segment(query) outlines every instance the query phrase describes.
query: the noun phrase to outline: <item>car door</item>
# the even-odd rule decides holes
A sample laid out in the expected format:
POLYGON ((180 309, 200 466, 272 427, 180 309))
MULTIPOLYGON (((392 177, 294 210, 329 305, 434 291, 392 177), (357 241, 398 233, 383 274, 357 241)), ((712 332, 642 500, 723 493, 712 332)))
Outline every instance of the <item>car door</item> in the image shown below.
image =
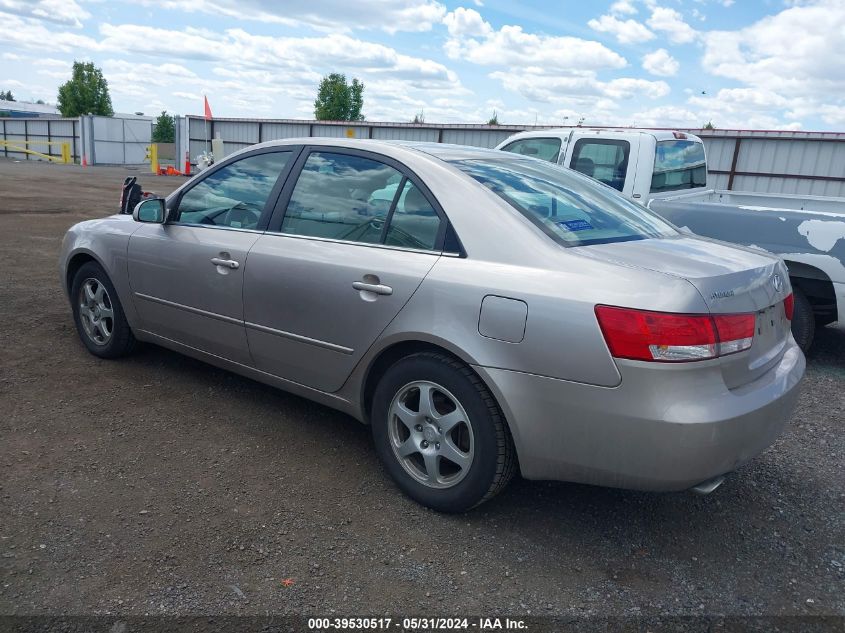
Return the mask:
POLYGON ((268 230, 252 248, 244 282, 245 325, 250 348, 258 369, 329 393, 339 389, 368 348, 404 306, 440 256, 446 232, 446 217, 422 182, 393 160, 366 152, 327 147, 312 147, 304 151, 283 193, 268 230))
POLYGON ((178 193, 169 207, 167 224, 143 224, 130 238, 128 249, 128 268, 133 300, 143 329, 154 334, 242 364, 252 364, 243 324, 243 278, 248 253, 264 229, 299 148, 274 148, 253 152, 216 166, 185 190, 178 193))

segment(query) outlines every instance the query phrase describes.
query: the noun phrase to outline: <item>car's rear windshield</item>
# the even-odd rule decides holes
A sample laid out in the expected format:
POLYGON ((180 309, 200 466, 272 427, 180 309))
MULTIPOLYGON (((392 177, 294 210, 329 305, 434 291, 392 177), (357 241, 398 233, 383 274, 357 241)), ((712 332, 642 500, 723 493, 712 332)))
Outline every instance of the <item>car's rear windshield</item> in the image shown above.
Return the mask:
POLYGON ((458 168, 502 198, 554 240, 566 246, 577 246, 637 240, 675 235, 677 231, 673 227, 645 208, 625 199, 614 190, 576 172, 534 159, 504 157, 500 159, 470 159, 450 161, 458 168))

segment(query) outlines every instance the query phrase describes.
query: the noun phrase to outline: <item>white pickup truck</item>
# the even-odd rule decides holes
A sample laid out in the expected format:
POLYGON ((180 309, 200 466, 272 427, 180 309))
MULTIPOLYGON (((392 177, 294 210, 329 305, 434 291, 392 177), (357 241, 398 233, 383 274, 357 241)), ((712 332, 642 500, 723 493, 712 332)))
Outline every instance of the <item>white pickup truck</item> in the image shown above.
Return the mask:
POLYGON ((704 236, 768 251, 782 257, 788 268, 795 296, 794 337, 805 351, 810 347, 816 328, 845 318, 845 199, 713 190, 707 188, 707 165, 704 145, 698 137, 683 132, 625 129, 560 128, 519 133, 505 140, 497 149, 544 159, 581 172, 617 189, 623 195, 646 206, 682 229, 704 236))

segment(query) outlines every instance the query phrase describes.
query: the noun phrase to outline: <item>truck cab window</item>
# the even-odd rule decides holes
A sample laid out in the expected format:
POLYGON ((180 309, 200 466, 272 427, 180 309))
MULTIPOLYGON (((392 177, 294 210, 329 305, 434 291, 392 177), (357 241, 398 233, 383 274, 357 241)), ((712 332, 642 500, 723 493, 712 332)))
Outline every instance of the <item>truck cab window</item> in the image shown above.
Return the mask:
POLYGON ((630 142, 622 140, 596 139, 586 139, 582 138, 576 142, 570 163, 571 168, 606 184, 619 191, 623 191, 627 170, 630 151, 630 142))
POLYGON ((528 138, 515 141, 502 148, 502 150, 510 152, 533 157, 552 162, 557 162, 561 146, 561 140, 558 138, 528 138))
POLYGON ((650 191, 654 193, 695 188, 706 186, 707 173, 706 168, 704 147, 702 143, 688 140, 657 141, 651 187, 650 191))

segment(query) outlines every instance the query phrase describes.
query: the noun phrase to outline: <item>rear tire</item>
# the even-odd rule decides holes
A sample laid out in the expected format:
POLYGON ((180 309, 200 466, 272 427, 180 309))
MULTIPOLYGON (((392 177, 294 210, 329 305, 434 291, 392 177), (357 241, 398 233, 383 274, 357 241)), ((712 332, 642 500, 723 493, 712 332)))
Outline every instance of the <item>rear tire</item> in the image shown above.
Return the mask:
POLYGON ((379 382, 374 394, 371 425, 377 453, 386 470, 404 493, 421 504, 442 512, 463 512, 491 498, 505 487, 516 471, 517 465, 514 444, 499 407, 479 377, 466 365, 444 354, 425 352, 406 357, 389 368, 379 382))
POLYGON ((136 340, 127 321, 116 291, 108 276, 100 265, 95 262, 88 262, 81 266, 74 277, 70 292, 74 321, 81 340, 89 351, 98 357, 110 359, 121 357, 131 352, 136 347, 136 340))
POLYGON ((794 305, 794 311, 791 326, 792 333, 797 343, 803 352, 807 353, 811 347, 815 332, 816 322, 814 311, 812 305, 799 287, 793 285, 794 305))

